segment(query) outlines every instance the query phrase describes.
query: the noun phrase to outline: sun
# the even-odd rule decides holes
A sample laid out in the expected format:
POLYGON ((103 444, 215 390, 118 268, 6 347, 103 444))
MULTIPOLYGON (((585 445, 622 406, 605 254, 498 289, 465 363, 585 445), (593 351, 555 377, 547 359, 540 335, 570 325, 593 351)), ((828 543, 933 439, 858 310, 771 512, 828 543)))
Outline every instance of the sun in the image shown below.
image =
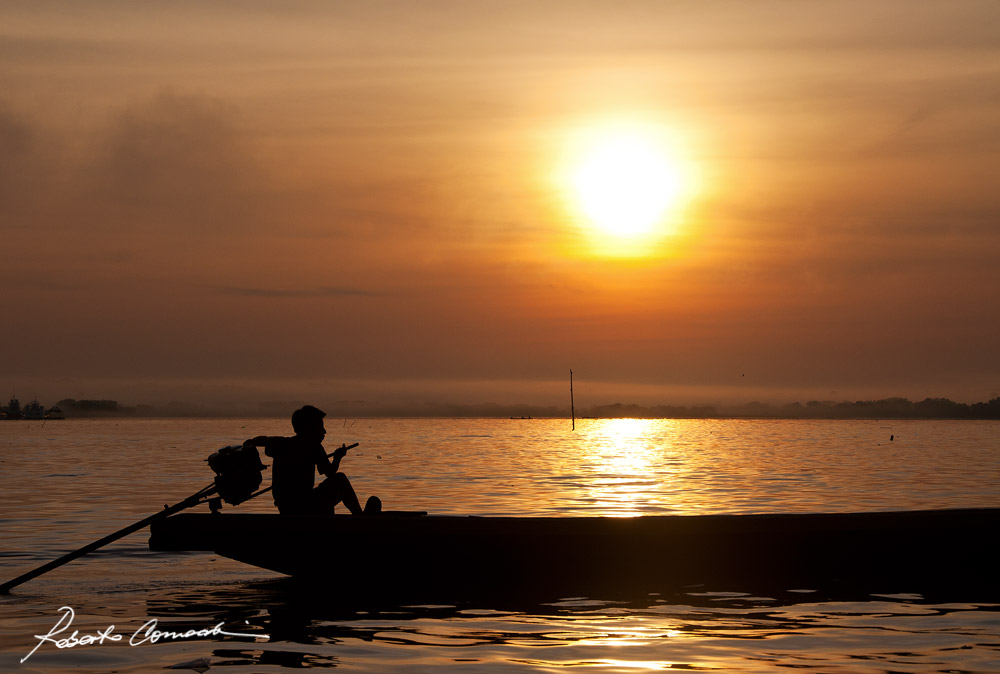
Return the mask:
POLYGON ((685 197, 689 181, 684 164, 666 139, 666 132, 654 126, 632 125, 623 126, 601 126, 578 134, 572 141, 570 155, 563 171, 563 188, 572 209, 596 248, 608 254, 633 256, 642 254, 657 240, 672 233, 676 226, 676 215, 685 197))
POLYGON ((608 234, 627 237, 648 233, 660 220, 669 206, 675 201, 679 191, 680 179, 676 167, 646 139, 637 136, 617 135, 602 140, 590 149, 573 175, 573 186, 581 208, 599 229, 608 234))

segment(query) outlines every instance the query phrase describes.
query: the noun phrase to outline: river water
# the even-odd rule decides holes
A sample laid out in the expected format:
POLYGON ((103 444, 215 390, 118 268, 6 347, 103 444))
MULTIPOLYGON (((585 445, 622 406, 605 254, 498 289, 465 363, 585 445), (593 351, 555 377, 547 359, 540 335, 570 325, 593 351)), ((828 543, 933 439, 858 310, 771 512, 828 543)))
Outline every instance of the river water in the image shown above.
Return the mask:
MULTIPOLYGON (((317 667, 366 672, 503 671, 628 672, 676 669, 766 673, 794 668, 823 672, 1000 672, 1000 605, 987 601, 999 588, 985 588, 983 602, 931 603, 919 594, 853 597, 818 596, 807 591, 764 597, 747 588, 633 596, 539 596, 489 600, 440 598, 417 604, 338 600, 337 586, 351 583, 351 566, 364 563, 364 551, 342 551, 331 562, 329 587, 304 587, 274 574, 209 554, 150 553, 145 530, 24 584, 0 600, 0 672, 146 672, 162 670, 265 673, 317 667), (191 634, 185 639, 153 638, 154 630, 191 634), (61 619, 65 630, 45 641, 61 619), (226 634, 204 634, 219 624, 226 634), (77 640, 54 644, 77 631, 77 640)), ((378 493, 387 507, 443 514, 565 516, 782 512, 838 512, 1000 506, 1000 422, 928 421, 578 420, 575 432, 567 420, 449 419, 327 419, 327 448, 358 441, 342 464, 362 499, 378 493)), ((289 423, 281 419, 0 421, 0 580, 7 580, 187 497, 212 480, 204 459, 219 447, 262 434, 290 434, 289 423)), ((237 507, 242 512, 273 512, 267 495, 237 507)))

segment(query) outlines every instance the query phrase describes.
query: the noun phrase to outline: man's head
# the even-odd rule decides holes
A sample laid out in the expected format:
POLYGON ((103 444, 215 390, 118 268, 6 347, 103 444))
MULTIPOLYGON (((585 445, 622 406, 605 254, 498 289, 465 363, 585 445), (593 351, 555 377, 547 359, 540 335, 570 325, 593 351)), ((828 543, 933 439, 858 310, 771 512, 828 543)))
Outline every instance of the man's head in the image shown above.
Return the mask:
POLYGON ((320 441, 325 435, 325 430, 322 419, 326 416, 325 412, 311 405, 307 405, 293 412, 291 417, 291 421, 295 434, 299 436, 319 435, 320 441))

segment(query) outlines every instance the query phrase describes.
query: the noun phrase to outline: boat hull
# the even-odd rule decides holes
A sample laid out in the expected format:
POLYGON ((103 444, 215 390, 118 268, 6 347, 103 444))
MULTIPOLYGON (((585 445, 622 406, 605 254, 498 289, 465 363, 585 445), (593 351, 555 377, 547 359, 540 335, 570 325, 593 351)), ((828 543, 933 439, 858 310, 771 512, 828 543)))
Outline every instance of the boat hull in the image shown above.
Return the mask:
POLYGON ((800 589, 857 593, 961 594, 982 599, 999 595, 992 544, 1000 523, 1000 508, 869 513, 547 518, 462 517, 409 515, 306 517, 247 514, 179 514, 153 524, 149 546, 153 551, 209 551, 238 561, 293 576, 350 579, 351 583, 393 591, 416 588, 507 592, 527 589, 576 594, 620 592, 667 592, 698 588, 708 591, 778 592, 800 589))

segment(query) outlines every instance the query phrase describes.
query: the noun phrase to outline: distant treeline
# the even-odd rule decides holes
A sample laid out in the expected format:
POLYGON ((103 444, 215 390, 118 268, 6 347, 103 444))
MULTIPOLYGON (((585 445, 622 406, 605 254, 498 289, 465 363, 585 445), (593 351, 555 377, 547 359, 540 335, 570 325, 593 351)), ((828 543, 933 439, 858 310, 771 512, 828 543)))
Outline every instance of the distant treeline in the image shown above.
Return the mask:
POLYGON ((757 402, 752 402, 745 405, 720 407, 710 406, 689 407, 624 405, 619 403, 591 408, 587 416, 618 418, 628 417, 639 418, 714 418, 721 417, 819 419, 1000 419, 1000 398, 972 404, 957 403, 946 398, 929 398, 916 402, 903 398, 886 398, 888 399, 850 402, 814 401, 779 405, 757 402))
MULTIPOLYGON (((576 409, 577 418, 751 418, 808 419, 1000 419, 1000 398, 972 404, 958 403, 945 398, 929 398, 916 402, 903 398, 887 398, 879 400, 840 402, 811 400, 805 403, 776 404, 753 402, 742 405, 671 406, 667 405, 646 406, 618 403, 576 409)), ((570 409, 553 406, 504 405, 494 403, 478 404, 449 404, 431 403, 419 406, 381 406, 360 401, 341 401, 327 405, 317 401, 334 418, 387 417, 500 417, 565 418, 570 416, 570 409)), ((303 403, 299 401, 283 403, 264 403, 255 407, 203 407, 189 403, 173 403, 157 407, 146 405, 122 406, 115 400, 84 400, 64 399, 56 403, 68 417, 132 416, 137 417, 284 417, 303 403)))
POLYGON ((111 400, 88 400, 64 399, 55 403, 67 416, 80 417, 137 415, 138 407, 121 407, 117 401, 111 400))

